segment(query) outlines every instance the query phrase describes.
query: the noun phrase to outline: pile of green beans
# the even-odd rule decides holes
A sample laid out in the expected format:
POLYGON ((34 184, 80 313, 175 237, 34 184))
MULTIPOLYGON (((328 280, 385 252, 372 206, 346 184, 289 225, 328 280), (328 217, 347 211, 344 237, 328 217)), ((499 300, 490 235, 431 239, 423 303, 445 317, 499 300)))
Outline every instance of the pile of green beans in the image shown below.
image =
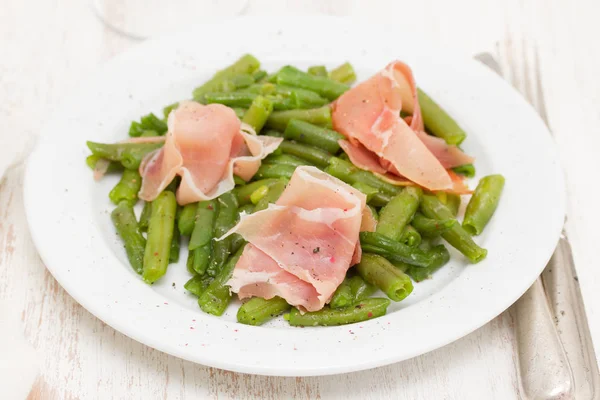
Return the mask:
MULTIPOLYGON (((264 159, 253 178, 247 182, 234 175, 235 188, 214 199, 178 206, 175 194, 181 181, 177 176, 155 200, 144 203, 138 220, 134 211, 142 182, 139 169, 144 158, 162 146, 161 142, 125 142, 110 144, 86 142, 92 154, 85 160, 92 170, 102 159, 107 173, 121 173, 121 178, 108 195, 116 207, 110 215, 133 270, 150 285, 164 276, 169 265, 178 262, 182 240, 188 243, 186 265, 191 277, 183 287, 196 298, 203 312, 218 316, 224 313, 233 296, 227 284, 247 243, 238 233, 228 234, 244 215, 261 212, 279 199, 298 166, 314 166, 351 185, 366 196, 367 206, 378 223, 374 232, 361 232, 359 236, 362 253, 361 261, 350 268, 325 307, 318 311, 310 312, 294 307, 278 295, 269 299, 252 298, 242 304, 237 313, 238 322, 250 325, 261 325, 280 315, 293 326, 327 326, 361 322, 384 315, 390 303, 404 300, 413 290, 413 283, 428 279, 450 260, 450 253, 444 242, 453 247, 472 263, 482 262, 488 252, 472 239, 482 233, 497 209, 505 181, 501 174, 482 177, 467 205, 462 224, 457 219, 461 205, 461 195, 442 192, 431 193, 416 186, 398 187, 376 174, 356 167, 342 151, 339 142, 344 136, 332 129, 331 104, 357 80, 354 68, 347 62, 331 69, 323 65, 312 66, 304 71, 289 65, 272 74, 260 69, 260 63, 254 56, 246 54, 227 67, 219 71, 192 92, 194 100, 203 104, 218 103, 231 107, 241 121, 252 127, 256 134, 283 138, 279 148, 264 159)), ((419 88, 418 96, 426 131, 454 146, 465 141, 466 133, 432 98, 419 88)), ((130 137, 149 137, 166 135, 169 115, 180 103, 172 103, 162 110, 162 118, 150 113, 131 123, 128 133, 130 137)), ((453 172, 469 177, 475 176, 475 166, 468 164, 454 167, 453 172)))

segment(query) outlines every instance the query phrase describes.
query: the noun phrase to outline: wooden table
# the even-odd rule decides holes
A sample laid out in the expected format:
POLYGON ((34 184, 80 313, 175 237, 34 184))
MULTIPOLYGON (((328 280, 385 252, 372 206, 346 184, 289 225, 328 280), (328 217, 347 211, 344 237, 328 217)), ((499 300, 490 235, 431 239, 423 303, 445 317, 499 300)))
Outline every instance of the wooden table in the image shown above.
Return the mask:
MULTIPOLYGON (((30 399, 213 398, 256 399, 311 398, 508 399, 519 398, 512 317, 507 311, 485 326, 451 345, 408 361, 368 371, 328 377, 300 378, 278 378, 238 374, 193 364, 162 353, 135 342, 102 323, 76 303, 49 274, 37 255, 26 226, 21 191, 24 169, 20 166, 11 169, 0 186, 0 299, 21 313, 25 336, 41 356, 41 372, 30 395, 30 399)), ((600 346, 600 269, 597 265, 597 213, 600 134, 600 55, 596 41, 600 37, 599 4, 597 0, 570 2, 555 0, 412 1, 383 0, 355 1, 283 1, 251 0, 244 14, 287 13, 351 15, 404 24, 414 29, 415 34, 468 55, 480 51, 493 51, 517 88, 536 101, 546 101, 551 128, 556 136, 568 182, 568 232, 572 241, 581 285, 597 350, 600 346), (534 79, 540 79, 544 93, 532 93, 534 79), (532 61, 539 58, 539 69, 532 61)), ((101 63, 136 43, 107 29, 93 14, 90 2, 78 0, 8 0, 0 8, 0 114, 2 142, 36 134, 62 98, 101 63)), ((411 38, 383 38, 401 43, 411 38)), ((526 198, 522 201, 544 201, 537 198, 526 198)))

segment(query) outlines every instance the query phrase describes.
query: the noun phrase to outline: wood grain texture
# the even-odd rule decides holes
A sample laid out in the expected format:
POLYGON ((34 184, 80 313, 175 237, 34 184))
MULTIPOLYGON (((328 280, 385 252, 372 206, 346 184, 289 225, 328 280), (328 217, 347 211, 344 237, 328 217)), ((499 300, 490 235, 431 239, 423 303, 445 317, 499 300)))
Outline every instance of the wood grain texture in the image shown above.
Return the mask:
MULTIPOLYGON (((24 333, 41 357, 41 372, 29 399, 186 399, 207 398, 224 399, 339 398, 362 399, 398 398, 417 399, 513 399, 519 396, 515 369, 513 328, 510 313, 505 313, 477 331, 448 346, 412 360, 364 372, 327 377, 303 378, 275 378, 232 373, 186 362, 141 345, 110 328, 83 309, 58 284, 41 264, 26 227, 21 191, 23 171, 20 167, 12 169, 0 186, 0 300, 10 303, 21 314, 24 333)), ((594 185, 600 165, 598 127, 600 123, 600 55, 592 38, 600 37, 600 25, 596 20, 599 10, 597 0, 579 0, 568 7, 560 0, 453 1, 427 0, 416 2, 384 0, 328 1, 303 1, 303 14, 323 13, 389 20, 409 15, 401 20, 421 36, 465 54, 493 50, 519 90, 537 96, 527 84, 538 75, 527 61, 537 51, 540 62, 540 74, 549 120, 559 146, 568 181, 569 207, 568 227, 597 352, 600 345, 600 271, 595 264, 597 190, 594 185)), ((0 66, 0 117, 3 142, 16 135, 31 136, 37 134, 61 99, 103 61, 135 44, 105 28, 94 15, 87 0, 7 1, 0 7, 0 47, 4 56, 0 66)), ((246 14, 299 12, 298 4, 290 9, 292 2, 259 1, 251 1, 246 14)), ((537 201, 533 195, 524 197, 524 201, 537 201)))

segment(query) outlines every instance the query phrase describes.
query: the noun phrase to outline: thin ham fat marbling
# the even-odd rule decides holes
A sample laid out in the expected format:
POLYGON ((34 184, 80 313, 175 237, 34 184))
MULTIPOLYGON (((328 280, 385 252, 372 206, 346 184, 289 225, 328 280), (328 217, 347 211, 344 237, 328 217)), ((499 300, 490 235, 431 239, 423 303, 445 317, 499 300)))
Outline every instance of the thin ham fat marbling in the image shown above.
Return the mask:
POLYGON ((263 158, 275 150, 281 142, 281 138, 254 135, 251 128, 242 124, 231 108, 218 104, 203 105, 192 101, 181 102, 179 107, 170 113, 168 120, 168 131, 164 146, 146 157, 140 167, 140 173, 143 179, 139 197, 144 200, 152 202, 177 174, 183 178, 177 192, 177 202, 182 205, 203 200, 213 199, 234 188, 234 174, 248 181, 257 171, 263 158))
POLYGON ((334 103, 332 116, 334 128, 348 139, 349 145, 343 147, 353 162, 358 166, 380 174, 390 172, 431 190, 456 191, 455 183, 446 169, 472 162, 473 158, 466 155, 455 146, 447 145, 443 140, 430 136, 425 133, 417 96, 416 85, 410 68, 399 60, 391 63, 382 71, 345 93, 334 103), (400 117, 401 110, 412 115, 405 119, 400 117))
MULTIPOLYGON (((366 205, 365 195, 343 182, 313 167, 302 166, 296 169, 287 187, 278 201, 262 211, 242 216, 240 222, 227 235, 238 233, 249 242, 235 268, 228 286, 242 298, 256 296, 268 299, 277 296, 284 298, 288 303, 308 311, 315 311, 322 308, 345 277, 346 272, 353 263, 360 261, 360 253, 357 249, 360 229, 366 205)), ((369 229, 373 229, 372 220, 367 215, 364 219, 369 229)))

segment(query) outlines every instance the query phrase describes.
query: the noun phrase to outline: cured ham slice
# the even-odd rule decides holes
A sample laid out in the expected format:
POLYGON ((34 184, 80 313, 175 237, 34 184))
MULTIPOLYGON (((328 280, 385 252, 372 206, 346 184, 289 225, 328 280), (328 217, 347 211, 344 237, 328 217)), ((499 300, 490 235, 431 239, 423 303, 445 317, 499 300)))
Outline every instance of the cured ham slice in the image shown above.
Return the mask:
POLYGON ((345 93, 334 103, 332 116, 334 128, 348 138, 350 146, 342 146, 354 163, 376 173, 389 172, 407 179, 430 190, 453 190, 454 184, 446 168, 473 162, 472 158, 466 155, 455 146, 449 146, 443 140, 430 136, 425 133, 417 96, 416 85, 410 68, 399 60, 389 64, 384 70, 345 93), (405 119, 400 117, 401 110, 412 115, 405 119), (375 166, 374 159, 378 161, 382 170, 375 166), (359 144, 365 148, 358 150, 359 144), (371 157, 365 156, 371 152, 371 157))
POLYGON ((146 157, 140 167, 140 173, 143 179, 139 197, 144 200, 151 201, 169 184, 176 175, 180 175, 182 179, 177 195, 177 202, 182 205, 203 200, 213 199, 234 188, 233 173, 248 181, 259 168, 262 159, 275 150, 283 139, 264 136, 259 136, 246 132, 251 127, 243 126, 231 108, 217 104, 204 105, 190 101, 186 101, 168 115, 168 131, 164 146, 146 157))
MULTIPOLYGON (((265 210, 242 216, 240 222, 227 235, 238 233, 249 242, 235 268, 228 286, 242 298, 254 296, 269 298, 277 295, 303 310, 314 311, 321 309, 342 281, 351 263, 360 261, 360 252, 356 251, 366 200, 365 195, 343 182, 313 167, 297 167, 289 184, 276 204, 272 204, 265 210)), ((366 224, 372 223, 366 215, 366 224)))

